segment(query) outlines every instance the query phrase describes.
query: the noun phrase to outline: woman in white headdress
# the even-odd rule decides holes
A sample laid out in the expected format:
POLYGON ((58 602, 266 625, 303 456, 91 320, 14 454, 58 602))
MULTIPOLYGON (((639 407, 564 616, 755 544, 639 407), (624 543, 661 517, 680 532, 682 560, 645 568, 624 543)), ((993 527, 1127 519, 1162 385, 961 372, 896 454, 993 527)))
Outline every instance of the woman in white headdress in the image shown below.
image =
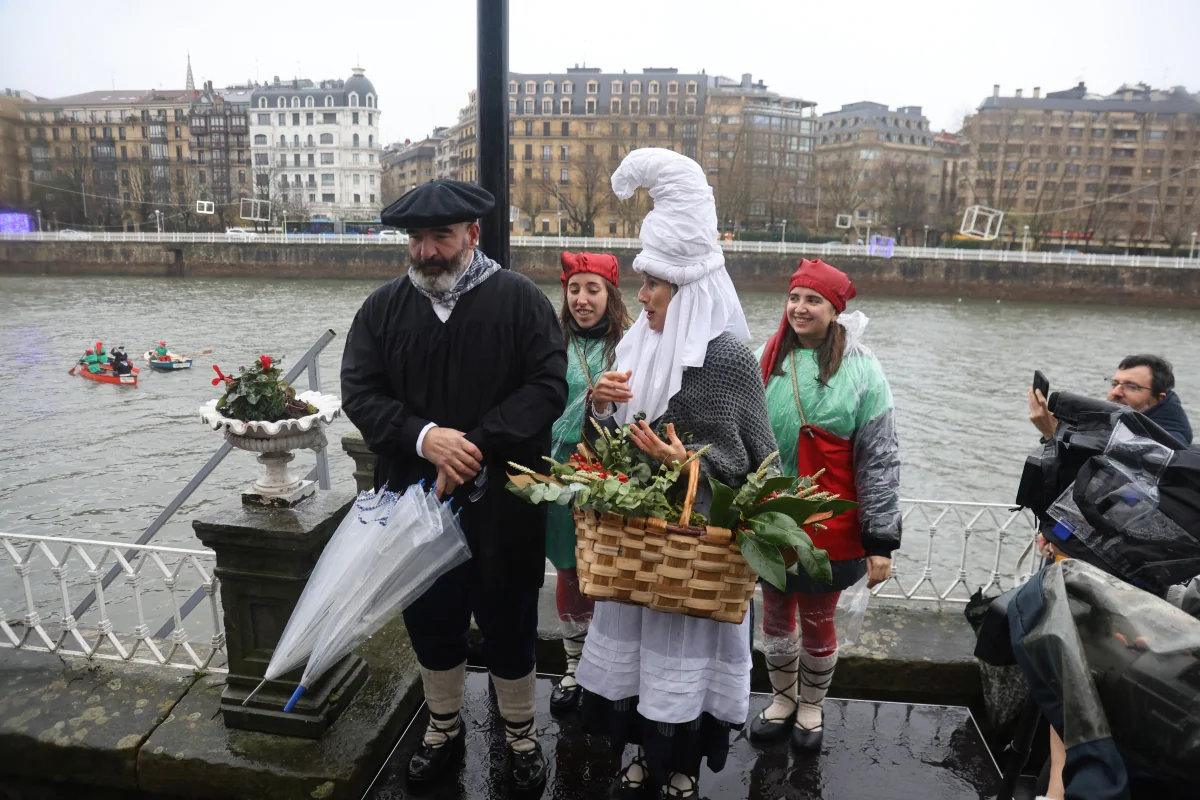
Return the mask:
MULTIPOLYGON (((693 435, 692 448, 710 447, 699 460, 704 474, 736 487, 776 449, 757 361, 745 345, 749 330, 719 245, 713 194, 698 163, 666 149, 646 148, 631 152, 612 176, 613 192, 625 200, 639 187, 647 187, 655 205, 641 227, 642 250, 633 263, 644 279, 638 294, 643 310, 616 350, 617 369, 602 376, 593 392, 594 415, 624 425, 642 411, 647 417, 634 428, 635 443, 660 462, 683 461, 686 451, 675 430, 693 435), (666 424, 666 441, 653 432, 666 424)), ((640 606, 598 602, 576 676, 583 689, 582 710, 585 731, 608 736, 615 747, 635 746, 608 794, 616 798, 644 797, 652 787, 662 787, 662 797, 698 798, 698 777, 703 760, 715 772, 724 766, 731 728, 741 728, 749 711, 750 619, 738 625, 654 611, 640 606)), ((701 480, 696 509, 705 514, 711 501, 707 480, 701 480)))

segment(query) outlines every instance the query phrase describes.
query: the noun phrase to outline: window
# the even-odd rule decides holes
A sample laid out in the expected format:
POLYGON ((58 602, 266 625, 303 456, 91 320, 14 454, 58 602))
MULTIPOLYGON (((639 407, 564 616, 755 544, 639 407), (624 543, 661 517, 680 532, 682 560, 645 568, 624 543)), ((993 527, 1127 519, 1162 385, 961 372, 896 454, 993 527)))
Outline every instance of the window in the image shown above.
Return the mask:
POLYGON ((524 149, 523 160, 528 161, 533 160, 533 144, 525 144, 524 149))
POLYGON ((285 134, 280 136, 279 146, 282 147, 286 147, 286 138, 285 134))
POLYGON ((1094 140, 1100 140, 1104 139, 1107 133, 1105 129, 1101 128, 1092 128, 1091 131, 1091 138, 1094 140))
POLYGON ((327 95, 324 100, 325 107, 333 107, 333 100, 332 96, 327 95))
POLYGON ((561 124, 561 136, 570 136, 570 123, 567 121, 563 121, 561 124))
POLYGON ((354 133, 352 137, 352 147, 359 147, 360 143, 359 134, 354 133))
MULTIPOLYGON (((312 126, 314 123, 314 112, 307 112, 305 116, 305 124, 308 126, 312 126)), ((310 104, 311 105, 312 98, 309 98, 310 104)))
POLYGON ((658 94, 659 92, 660 85, 658 81, 650 81, 648 85, 648 94, 658 94))
POLYGON ((286 108, 286 100, 282 97, 277 98, 276 107, 279 108, 286 108))
POLYGON ((278 116, 278 126, 286 126, 287 122, 287 115, 284 113, 280 113, 278 116))
POLYGON ((369 202, 372 204, 376 203, 375 198, 375 194, 370 194, 369 197, 369 202))
POLYGON ((199 183, 203 185, 206 183, 206 174, 204 170, 200 170, 198 174, 199 183))
POLYGON ((300 113, 292 113, 292 126, 300 126, 300 113))
POLYGON ((1091 177, 1097 177, 1101 175, 1102 169, 1100 165, 1093 165, 1088 166, 1086 170, 1086 174, 1091 177))
POLYGON ((636 139, 638 136, 638 130, 639 126, 636 122, 630 124, 630 137, 636 139))
POLYGON ((323 173, 321 176, 321 184, 324 186, 331 186, 335 185, 335 175, 327 173, 323 173))
POLYGON ((611 83, 611 93, 614 95, 618 95, 622 94, 623 88, 623 82, 618 80, 611 83))
POLYGON ((324 165, 330 165, 334 164, 334 153, 320 153, 320 163, 324 165))
POLYGON ((508 88, 508 92, 511 94, 518 94, 519 90, 518 82, 509 80, 508 88))
POLYGON ((263 97, 260 97, 259 104, 259 108, 266 108, 267 106, 267 98, 263 97))
POLYGON ((78 140, 78 132, 76 128, 71 128, 69 134, 70 132, 70 140, 78 140))
POLYGON ((336 203, 336 198, 335 194, 331 193, 323 193, 321 196, 321 202, 326 203, 336 203))
POLYGON ((351 112, 352 119, 351 122, 352 125, 359 125, 359 112, 351 112))
POLYGON ((300 138, 298 134, 293 136, 293 146, 298 147, 300 146, 300 138))
POLYGON ((353 92, 349 96, 349 100, 348 105, 352 107, 359 107, 359 98, 357 93, 353 92))
POLYGON ((310 153, 307 156, 307 165, 311 167, 315 165, 315 158, 314 154, 310 153))
POLYGON ((322 124, 337 124, 337 116, 336 112, 332 113, 326 113, 322 114, 322 124))
POLYGON ((525 94, 532 94, 536 93, 537 87, 536 82, 532 81, 527 81, 525 84, 525 94))
POLYGON ((586 102, 585 113, 593 116, 596 112, 596 102, 595 98, 587 98, 586 102))
POLYGON ((667 101, 667 114, 673 116, 677 114, 677 100, 672 99, 667 101))
POLYGON ((368 119, 367 122, 368 126, 373 126, 373 112, 371 112, 367 114, 368 119))
POLYGON ((509 98, 509 114, 517 114, 517 101, 513 98, 509 98))
POLYGON ((358 204, 361 202, 360 195, 358 194, 354 194, 353 197, 353 203, 358 204))
POLYGON ((375 175, 373 174, 369 176, 369 184, 372 186, 376 185, 375 184, 375 175))
POLYGON ((552 81, 545 81, 543 84, 543 94, 554 94, 555 90, 555 83, 552 81))
POLYGON ((523 113, 529 115, 534 114, 534 100, 531 98, 525 98, 523 108, 523 113))
POLYGON ((542 150, 541 159, 544 161, 548 161, 552 160, 552 145, 543 145, 542 150))
POLYGON ((619 146, 613 143, 610 150, 610 160, 615 161, 620 159, 619 151, 619 146))
POLYGON ((586 92, 590 95, 594 95, 598 93, 598 82, 594 81, 588 81, 586 85, 586 92))
POLYGON ((648 103, 648 113, 651 115, 657 115, 659 110, 659 101, 656 99, 651 99, 648 103))
MULTIPOLYGON (((150 156, 149 155, 149 146, 141 146, 141 158, 144 160, 148 160, 150 156)), ((56 154, 57 157, 57 151, 56 154)))
POLYGON ((1074 139, 1082 139, 1084 134, 1084 128, 1080 127, 1071 127, 1068 131, 1069 138, 1074 139))
POLYGON ((641 82, 635 80, 630 83, 630 94, 641 94, 641 82))
POLYGON ((629 113, 632 115, 636 115, 640 113, 640 100, 635 98, 629 101, 629 113))
POLYGON ((610 113, 618 116, 621 112, 621 100, 613 98, 610 102, 610 113))
POLYGON ((293 166, 297 167, 301 166, 301 154, 297 153, 293 155, 293 166))
POLYGON ((1088 158, 1103 158, 1104 152, 1104 147, 1090 147, 1088 153, 1088 158))
POLYGON ((569 160, 569 145, 561 145, 559 152, 559 161, 565 162, 569 160))
POLYGON ((688 99, 685 103, 685 113, 690 116, 694 116, 696 113, 696 101, 693 99, 688 99))
POLYGON ((360 175, 358 174, 354 174, 353 177, 353 181, 352 181, 355 186, 360 185, 360 175))
POLYGON ((560 170, 560 184, 565 185, 569 184, 569 170, 564 168, 560 170))
POLYGON ((182 161, 182 146, 176 146, 176 161, 182 161))
POLYGON ((120 148, 120 154, 122 160, 128 160, 127 146, 123 145, 120 148))
POLYGON ((657 137, 657 123, 652 122, 648 124, 648 136, 652 138, 657 137))
MULTIPOLYGON (((329 145, 333 145, 333 135, 330 133, 322 133, 319 137, 320 144, 324 145, 328 144, 329 145)), ((310 138, 311 141, 311 135, 310 138)))
POLYGON ((373 147, 374 143, 373 138, 373 134, 369 134, 368 137, 368 147, 373 147))
POLYGON ((1077 156, 1081 155, 1082 151, 1082 146, 1073 145, 1066 148, 1066 156, 1077 156))
POLYGON ((550 98, 543 98, 541 102, 541 113, 549 115, 553 113, 553 100, 550 98))
POLYGON ((238 181, 239 185, 245 185, 246 181, 246 172, 243 170, 238 170, 238 181))
POLYGON ((574 90, 573 81, 564 81, 561 90, 563 94, 572 94, 574 90))
POLYGON ((129 173, 128 170, 121 170, 121 181, 122 185, 128 186, 130 183, 129 173))
POLYGON ((533 121, 525 121, 524 128, 524 134, 527 136, 533 136, 533 121))
POLYGON ((679 86, 677 81, 670 81, 668 84, 668 95, 678 95, 678 90, 679 86))
POLYGON ((360 155, 358 152, 354 152, 353 154, 352 152, 352 163, 359 163, 360 159, 360 155))
POLYGON ((267 145, 267 136, 264 134, 256 134, 254 137, 254 144, 257 146, 263 146, 267 145))

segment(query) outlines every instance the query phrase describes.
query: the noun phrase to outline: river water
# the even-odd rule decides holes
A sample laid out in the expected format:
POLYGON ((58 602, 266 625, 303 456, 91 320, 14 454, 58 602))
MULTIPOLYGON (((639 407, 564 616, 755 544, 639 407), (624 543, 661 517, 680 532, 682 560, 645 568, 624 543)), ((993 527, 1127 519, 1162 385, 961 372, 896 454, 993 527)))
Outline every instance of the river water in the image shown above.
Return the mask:
MULTIPOLYGON (((233 371, 262 353, 283 357, 286 369, 329 327, 339 334, 321 357, 325 391, 336 393, 343 334, 376 281, 286 281, 203 279, 0 277, 0 526, 2 532, 134 540, 221 444, 221 437, 201 424, 197 408, 215 395, 211 363, 233 371), (67 374, 75 360, 98 338, 109 346, 124 345, 136 362, 152 343, 164 338, 176 353, 213 348, 214 355, 197 357, 193 370, 162 374, 143 370, 138 389, 93 383, 67 374)), ((1130 352, 1156 352, 1173 361, 1184 407, 1200 407, 1200 313, 1159 309, 1060 305, 961 300, 865 297, 852 304, 872 318, 865 339, 880 358, 895 394, 902 455, 902 491, 910 499, 1011 502, 1024 457, 1038 440, 1027 419, 1026 390, 1035 367, 1047 372, 1053 387, 1102 396, 1117 361, 1130 352)), ((197 546, 188 521, 252 481, 259 468, 250 455, 235 450, 157 537, 156 543, 197 546)), ((783 291, 742 293, 755 348, 777 328, 785 300, 783 291)), ((353 488, 352 465, 338 441, 352 426, 342 417, 331 427, 329 454, 335 486, 353 488)), ((314 456, 305 451, 292 466, 306 471, 314 456)), ((559 292, 556 284, 542 287, 553 296, 559 292)))

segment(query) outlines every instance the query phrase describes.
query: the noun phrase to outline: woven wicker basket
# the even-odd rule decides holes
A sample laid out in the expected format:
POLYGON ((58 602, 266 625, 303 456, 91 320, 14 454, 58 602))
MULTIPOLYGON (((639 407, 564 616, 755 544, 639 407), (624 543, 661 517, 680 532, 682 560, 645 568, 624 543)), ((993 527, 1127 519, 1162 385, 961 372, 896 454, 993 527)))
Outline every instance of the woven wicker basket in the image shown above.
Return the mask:
MULTIPOLYGON (((641 605, 666 613, 677 613, 740 625, 748 610, 758 577, 743 558, 729 529, 668 524, 658 519, 625 518, 614 513, 575 512, 577 569, 582 595, 593 599, 641 605)), ((698 461, 692 461, 681 519, 690 519, 700 474, 698 461)))

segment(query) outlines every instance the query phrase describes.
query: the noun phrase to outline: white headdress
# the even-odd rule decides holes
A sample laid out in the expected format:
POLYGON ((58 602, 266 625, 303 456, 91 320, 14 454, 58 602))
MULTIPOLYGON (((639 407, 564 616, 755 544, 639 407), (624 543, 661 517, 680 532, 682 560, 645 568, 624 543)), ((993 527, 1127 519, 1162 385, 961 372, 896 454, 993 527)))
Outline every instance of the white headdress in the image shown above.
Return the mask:
POLYGON ((642 148, 628 154, 612 176, 612 187, 618 198, 629 199, 638 187, 647 187, 655 206, 641 225, 642 250, 633 262, 634 269, 678 286, 667 308, 664 330, 660 334, 651 330, 644 309, 616 349, 617 371, 631 371, 632 400, 617 408, 617 421, 625 425, 641 410, 651 422, 663 415, 672 396, 680 390, 684 368, 703 366, 708 343, 727 330, 744 342, 750 337, 747 323, 731 279, 725 269, 723 252, 719 244, 714 196, 701 167, 694 160, 663 148, 642 148))

